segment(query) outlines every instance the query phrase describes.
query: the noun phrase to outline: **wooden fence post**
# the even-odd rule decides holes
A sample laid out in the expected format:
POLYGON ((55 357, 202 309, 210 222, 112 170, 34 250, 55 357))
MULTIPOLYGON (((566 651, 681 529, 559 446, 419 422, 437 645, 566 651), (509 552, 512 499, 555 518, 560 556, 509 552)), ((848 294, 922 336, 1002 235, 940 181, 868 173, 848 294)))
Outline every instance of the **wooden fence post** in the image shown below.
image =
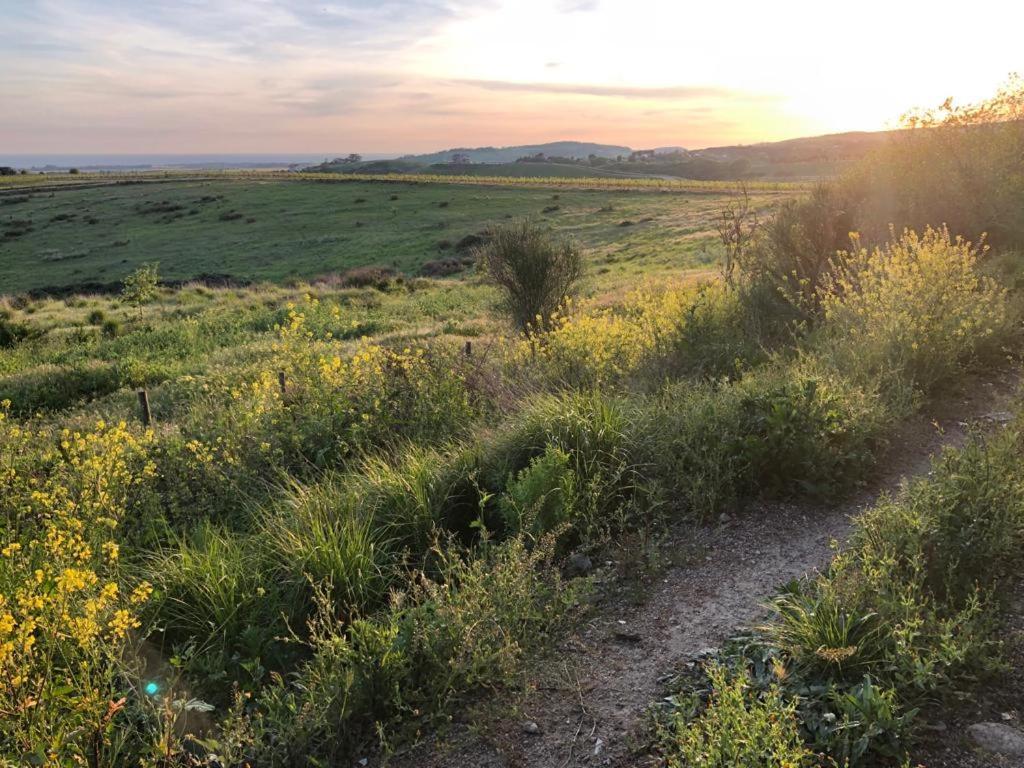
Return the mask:
POLYGON ((152 416, 147 391, 144 389, 139 389, 137 393, 141 412, 141 419, 144 426, 147 427, 151 426, 152 416))

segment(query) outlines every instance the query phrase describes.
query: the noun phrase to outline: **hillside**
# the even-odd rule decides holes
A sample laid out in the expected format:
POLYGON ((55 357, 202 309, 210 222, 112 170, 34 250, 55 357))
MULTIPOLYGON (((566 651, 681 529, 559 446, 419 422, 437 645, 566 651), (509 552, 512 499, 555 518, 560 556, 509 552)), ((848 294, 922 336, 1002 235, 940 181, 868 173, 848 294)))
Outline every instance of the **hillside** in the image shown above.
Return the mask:
POLYGON ((585 159, 592 155, 607 158, 615 158, 619 156, 628 156, 632 151, 629 147, 577 141, 559 141, 540 144, 499 147, 454 148, 426 154, 402 156, 399 160, 428 164, 450 163, 454 155, 463 155, 469 163, 503 163, 514 162, 520 158, 542 154, 549 157, 559 157, 585 159))
POLYGON ((504 176, 597 176, 620 175, 679 178, 701 180, 814 180, 831 176, 889 141, 894 132, 850 132, 747 145, 718 146, 692 150, 677 146, 668 146, 647 150, 635 150, 629 147, 568 141, 497 148, 454 148, 429 154, 407 155, 397 159, 353 162, 340 159, 323 163, 308 170, 333 173, 456 174, 504 176))

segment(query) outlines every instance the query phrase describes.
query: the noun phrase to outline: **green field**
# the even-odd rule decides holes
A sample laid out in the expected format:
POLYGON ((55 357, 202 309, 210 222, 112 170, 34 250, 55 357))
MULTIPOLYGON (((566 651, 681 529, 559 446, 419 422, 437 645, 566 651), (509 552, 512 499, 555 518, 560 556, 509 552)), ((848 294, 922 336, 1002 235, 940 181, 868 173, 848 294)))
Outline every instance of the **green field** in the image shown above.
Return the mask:
MULTIPOLYGON (((715 192, 681 192, 498 187, 432 183, 360 182, 325 183, 224 179, 9 192, 0 199, 0 294, 44 288, 62 288, 118 281, 142 263, 157 261, 164 279, 186 279, 215 273, 245 280, 281 281, 308 278, 373 264, 415 275, 425 262, 453 256, 460 239, 510 217, 534 217, 562 233, 575 237, 602 269, 615 273, 639 269, 692 267, 708 263, 711 217, 720 209, 728 188, 715 192)), ((766 206, 788 191, 758 193, 757 203, 766 206)))

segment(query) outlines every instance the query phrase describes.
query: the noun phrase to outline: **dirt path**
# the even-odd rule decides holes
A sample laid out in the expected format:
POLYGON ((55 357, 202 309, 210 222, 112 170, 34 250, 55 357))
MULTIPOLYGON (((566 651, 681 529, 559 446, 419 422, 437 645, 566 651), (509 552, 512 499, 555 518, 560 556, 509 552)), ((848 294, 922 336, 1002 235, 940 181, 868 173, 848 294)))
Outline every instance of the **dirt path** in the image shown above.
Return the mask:
POLYGON ((530 673, 533 685, 515 713, 507 713, 478 729, 456 725, 443 745, 428 743, 390 762, 404 768, 569 768, 573 766, 648 766, 649 758, 637 753, 637 736, 646 708, 663 694, 664 678, 707 648, 714 648, 739 628, 757 622, 764 614, 763 602, 784 582, 812 573, 831 560, 833 540, 844 540, 850 529, 850 518, 886 492, 897 489, 904 478, 927 472, 931 455, 944 446, 962 443, 970 421, 998 422, 1015 387, 1010 377, 997 380, 967 382, 959 393, 941 399, 897 431, 871 485, 848 502, 833 506, 806 504, 755 504, 715 528, 677 531, 668 550, 685 562, 663 570, 654 582, 630 594, 627 581, 606 573, 601 597, 592 619, 559 646, 556 652, 537 661, 530 673))

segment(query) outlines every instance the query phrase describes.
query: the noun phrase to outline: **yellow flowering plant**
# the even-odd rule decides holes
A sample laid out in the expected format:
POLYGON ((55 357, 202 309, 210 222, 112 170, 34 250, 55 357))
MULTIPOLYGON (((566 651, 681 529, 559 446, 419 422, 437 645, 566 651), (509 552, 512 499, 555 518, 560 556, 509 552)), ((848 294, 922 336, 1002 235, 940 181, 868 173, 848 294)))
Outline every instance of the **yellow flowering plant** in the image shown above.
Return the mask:
POLYGON ((545 378, 562 385, 589 387, 620 384, 645 377, 661 378, 680 373, 698 372, 712 362, 715 369, 733 367, 742 342, 736 317, 740 309, 736 296, 720 285, 703 284, 695 286, 646 286, 629 293, 620 306, 608 307, 567 304, 542 325, 550 330, 520 341, 511 351, 510 362, 515 366, 537 364, 545 378), (721 356, 712 346, 727 350, 724 366, 717 358, 721 356))
POLYGON ((34 432, 16 424, 0 410, 0 463, 5 494, 2 546, 0 550, 0 754, 45 765, 83 764, 105 753, 110 727, 124 705, 118 671, 131 633, 139 627, 138 609, 150 596, 151 587, 145 582, 128 585, 119 568, 118 529, 137 492, 154 476, 154 466, 144 457, 152 435, 137 436, 122 423, 109 426, 100 421, 91 432, 34 432), (52 437, 52 446, 34 452, 29 442, 52 437), (34 456, 35 466, 30 466, 24 456, 34 456))
POLYGON ((444 439, 470 423, 479 410, 466 381, 465 363, 458 355, 439 346, 390 348, 363 338, 353 341, 340 340, 335 332, 320 328, 345 325, 341 309, 308 297, 305 306, 288 305, 286 319, 278 325, 269 369, 244 382, 223 383, 203 392, 181 423, 180 441, 172 447, 169 440, 162 450, 175 452, 175 477, 199 488, 229 487, 275 477, 282 471, 301 474, 311 469, 340 465, 349 458, 407 438, 444 439), (306 311, 316 314, 316 323, 309 323, 306 311), (281 388, 279 372, 284 375, 285 387, 281 388))
POLYGON ((820 346, 827 360, 862 383, 892 392, 907 388, 924 392, 952 373, 966 358, 1001 337, 1009 321, 1006 292, 994 280, 981 274, 977 265, 988 249, 951 236, 947 229, 926 229, 922 235, 908 229, 882 248, 866 250, 853 235, 854 251, 840 255, 820 294, 824 319, 820 346))

